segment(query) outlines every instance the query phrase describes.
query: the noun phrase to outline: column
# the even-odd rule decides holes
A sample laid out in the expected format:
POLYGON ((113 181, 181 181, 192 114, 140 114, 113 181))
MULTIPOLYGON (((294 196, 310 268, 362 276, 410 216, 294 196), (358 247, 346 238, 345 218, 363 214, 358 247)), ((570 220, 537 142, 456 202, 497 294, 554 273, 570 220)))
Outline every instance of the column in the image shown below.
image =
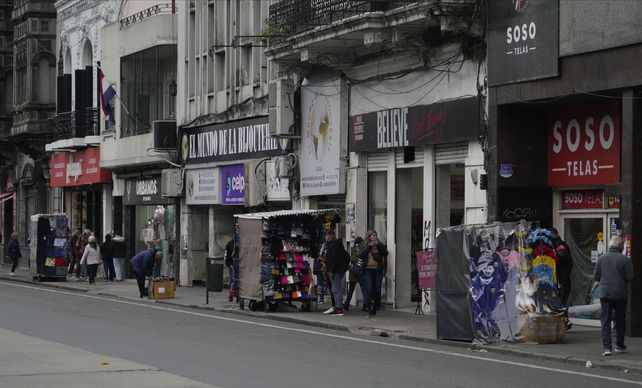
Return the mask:
MULTIPOLYGON (((429 146, 424 149, 423 188, 423 245, 424 249, 436 247, 435 234, 435 186, 436 182, 435 177, 434 146, 429 146)), ((426 313, 431 313, 435 311, 435 291, 431 289, 427 302, 423 292, 421 296, 422 300, 422 307, 428 303, 428 307, 426 313)))

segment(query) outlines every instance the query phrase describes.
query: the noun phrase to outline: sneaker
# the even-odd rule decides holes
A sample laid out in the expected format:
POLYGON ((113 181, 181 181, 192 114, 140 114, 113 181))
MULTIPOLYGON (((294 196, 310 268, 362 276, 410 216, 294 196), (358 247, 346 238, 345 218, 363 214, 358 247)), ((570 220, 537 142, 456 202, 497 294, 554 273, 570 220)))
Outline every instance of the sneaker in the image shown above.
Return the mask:
POLYGON ((604 349, 603 354, 602 352, 602 356, 611 356, 611 354, 612 354, 610 349, 604 349))
POLYGON ((318 304, 325 304, 325 301, 322 299, 318 301, 318 304))
POLYGON ((350 305, 348 304, 344 304, 344 309, 345 311, 349 311, 350 305))
POLYGON ((370 313, 368 313, 366 317, 369 318, 373 318, 374 315, 370 313))
POLYGON ((627 348, 625 345, 621 345, 623 346, 616 346, 615 351, 615 353, 622 353, 626 352, 627 348))
POLYGON ((335 310, 334 307, 331 307, 331 308, 323 312, 325 314, 330 314, 334 313, 335 310))
POLYGON ((15 276, 15 273, 14 272, 10 272, 9 275, 11 276, 15 276))
POLYGON ((344 312, 343 309, 337 309, 330 313, 329 314, 329 315, 334 316, 344 316, 344 312))

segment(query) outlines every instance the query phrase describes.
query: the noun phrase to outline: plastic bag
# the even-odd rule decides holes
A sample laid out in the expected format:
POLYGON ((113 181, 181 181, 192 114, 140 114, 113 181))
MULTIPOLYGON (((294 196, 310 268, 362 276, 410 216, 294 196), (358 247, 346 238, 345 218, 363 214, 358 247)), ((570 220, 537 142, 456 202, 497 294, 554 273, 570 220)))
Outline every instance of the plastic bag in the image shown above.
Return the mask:
POLYGON ((381 297, 382 299, 386 298, 387 282, 385 274, 382 279, 381 290, 381 297))

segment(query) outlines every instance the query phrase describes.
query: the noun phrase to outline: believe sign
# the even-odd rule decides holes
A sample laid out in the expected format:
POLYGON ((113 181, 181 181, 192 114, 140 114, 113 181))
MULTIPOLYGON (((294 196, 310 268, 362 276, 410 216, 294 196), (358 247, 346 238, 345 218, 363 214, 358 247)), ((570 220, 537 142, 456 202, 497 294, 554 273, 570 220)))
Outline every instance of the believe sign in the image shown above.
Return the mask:
POLYGON ((552 109, 549 116, 548 141, 548 186, 557 187, 619 183, 620 177, 620 149, 621 127, 620 123, 621 111, 619 103, 606 103, 604 104, 588 104, 575 107, 563 107, 552 109))

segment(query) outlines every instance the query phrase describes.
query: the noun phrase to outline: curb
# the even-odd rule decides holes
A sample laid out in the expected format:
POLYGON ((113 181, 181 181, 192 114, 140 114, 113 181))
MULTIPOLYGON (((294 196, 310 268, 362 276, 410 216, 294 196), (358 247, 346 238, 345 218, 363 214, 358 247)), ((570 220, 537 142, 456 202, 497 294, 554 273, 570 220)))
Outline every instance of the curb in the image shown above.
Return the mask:
MULTIPOLYGON (((569 364, 577 366, 586 366, 587 360, 593 364, 592 369, 600 369, 632 373, 642 375, 642 366, 638 367, 630 365, 626 366, 598 360, 589 360, 576 358, 571 355, 556 355, 509 348, 498 346, 492 346, 445 340, 402 334, 391 334, 389 338, 395 338, 399 340, 444 346, 472 351, 484 351, 495 354, 510 355, 523 358, 569 364)), ((351 327, 337 324, 318 322, 286 316, 275 315, 268 313, 259 313, 243 310, 195 305, 185 305, 163 300, 157 300, 153 303, 199 310, 219 312, 234 315, 238 315, 320 328, 343 332, 350 332, 356 334, 362 334, 352 330, 351 327)), ((86 294, 90 290, 49 283, 38 283, 23 279, 0 276, 0 279, 18 283, 22 283, 66 290, 86 294)), ((130 298, 99 291, 96 295, 107 296, 120 299, 130 300, 130 298)))

